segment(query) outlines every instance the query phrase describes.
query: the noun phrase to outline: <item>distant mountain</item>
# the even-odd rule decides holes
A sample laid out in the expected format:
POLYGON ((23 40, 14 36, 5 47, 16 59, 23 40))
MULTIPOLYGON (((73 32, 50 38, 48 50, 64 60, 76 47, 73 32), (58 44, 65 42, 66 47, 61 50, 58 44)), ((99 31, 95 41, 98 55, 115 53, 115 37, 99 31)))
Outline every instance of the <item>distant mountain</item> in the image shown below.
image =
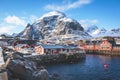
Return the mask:
POLYGON ((89 32, 87 33, 92 33, 96 31, 97 29, 98 31, 98 27, 95 25, 90 26, 84 27, 85 31, 89 32))
POLYGON ((4 34, 0 34, 0 36, 9 37, 15 37, 9 34, 5 33, 4 34))
POLYGON ((120 33, 120 28, 115 28, 117 29, 111 29, 111 33, 120 33))
POLYGON ((107 36, 116 37, 114 36, 119 37, 120 37, 120 28, 113 29, 109 30, 107 30, 103 28, 99 28, 95 25, 90 25, 92 26, 84 27, 84 28, 87 33, 88 31, 88 35, 89 34, 93 37, 98 37, 107 36))
POLYGON ((111 30, 106 33, 110 35, 108 36, 115 36, 120 37, 120 28, 113 28, 115 29, 111 29, 111 30))
POLYGON ((20 33, 18 35, 22 37, 24 37, 28 39, 50 39, 48 38, 53 39, 54 39, 58 38, 56 39, 63 38, 69 38, 70 40, 71 36, 73 40, 73 38, 77 39, 75 38, 80 39, 87 39, 92 37, 86 32, 85 31, 81 25, 75 20, 67 17, 66 16, 64 13, 57 11, 53 11, 51 12, 50 12, 46 14, 45 14, 32 24, 33 25, 28 24, 24 30, 20 33))

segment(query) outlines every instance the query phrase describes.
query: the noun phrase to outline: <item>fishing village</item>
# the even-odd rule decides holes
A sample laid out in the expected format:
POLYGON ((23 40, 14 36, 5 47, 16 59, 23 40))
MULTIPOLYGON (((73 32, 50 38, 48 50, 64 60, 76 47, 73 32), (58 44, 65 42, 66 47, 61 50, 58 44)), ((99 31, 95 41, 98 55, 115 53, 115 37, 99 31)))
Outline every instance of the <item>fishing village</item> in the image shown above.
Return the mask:
POLYGON ((0 0, 0 58, 0 80, 120 80, 120 0, 0 0))
MULTIPOLYGON (((35 40, 18 39, 6 38, 4 36, 4 39, 0 39, 0 51, 1 64, 0 62, 1 75, 0 79, 5 80, 11 80, 14 78, 14 80, 39 80, 38 78, 40 78, 40 74, 39 74, 41 66, 42 66, 43 70, 43 65, 55 64, 64 63, 78 62, 85 59, 86 58, 86 54, 94 54, 103 55, 120 56, 120 38, 116 37, 104 37, 95 39, 87 40, 81 40, 75 43, 78 43, 76 44, 71 44, 71 42, 67 43, 66 45, 62 45, 61 43, 57 44, 50 42, 52 43, 44 42, 45 43, 35 40), (38 74, 38 76, 34 76, 37 74, 38 74), (13 76, 14 74, 14 77, 13 76), (2 79, 3 78, 5 79, 2 79)), ((47 70, 44 74, 45 75, 46 75, 48 79, 49 77, 47 70), (46 74, 47 71, 47 76, 46 74)), ((55 80, 52 78, 51 76, 51 80, 55 80)), ((44 69, 43 71, 44 73, 44 69)), ((41 80, 43 79, 39 79, 41 80)))

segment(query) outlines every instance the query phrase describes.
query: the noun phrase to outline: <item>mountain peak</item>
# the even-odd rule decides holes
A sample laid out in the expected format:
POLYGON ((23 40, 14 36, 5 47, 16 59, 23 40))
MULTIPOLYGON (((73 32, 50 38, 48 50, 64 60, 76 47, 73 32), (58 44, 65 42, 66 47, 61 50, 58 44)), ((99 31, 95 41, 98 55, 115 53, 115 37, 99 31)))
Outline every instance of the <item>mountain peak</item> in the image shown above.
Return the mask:
MULTIPOLYGON (((43 39, 54 38, 54 36, 60 37, 62 35, 68 35, 66 34, 74 35, 72 34, 76 35, 77 38, 79 34, 79 40, 80 38, 83 39, 87 37, 85 36, 90 37, 92 36, 90 36, 85 32, 83 28, 77 21, 67 17, 66 16, 64 13, 57 11, 53 11, 51 12, 50 12, 46 14, 44 14, 41 18, 36 21, 31 25, 29 27, 29 24, 21 34, 22 35, 30 39, 43 39)), ((71 37, 70 35, 69 37, 71 37)))
POLYGON ((41 17, 39 18, 42 19, 46 17, 50 17, 55 16, 62 18, 60 17, 65 17, 66 16, 63 12, 57 11, 53 11, 49 12, 45 14, 41 17))

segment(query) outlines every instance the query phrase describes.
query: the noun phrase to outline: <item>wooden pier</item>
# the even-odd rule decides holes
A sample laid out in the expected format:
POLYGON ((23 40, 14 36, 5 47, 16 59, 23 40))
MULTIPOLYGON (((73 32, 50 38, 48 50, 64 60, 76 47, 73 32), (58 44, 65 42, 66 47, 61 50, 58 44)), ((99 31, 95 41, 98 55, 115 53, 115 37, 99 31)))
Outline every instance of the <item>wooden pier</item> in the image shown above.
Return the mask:
POLYGON ((116 56, 120 56, 120 50, 110 50, 112 51, 108 50, 86 50, 86 54, 94 54, 107 55, 116 56))

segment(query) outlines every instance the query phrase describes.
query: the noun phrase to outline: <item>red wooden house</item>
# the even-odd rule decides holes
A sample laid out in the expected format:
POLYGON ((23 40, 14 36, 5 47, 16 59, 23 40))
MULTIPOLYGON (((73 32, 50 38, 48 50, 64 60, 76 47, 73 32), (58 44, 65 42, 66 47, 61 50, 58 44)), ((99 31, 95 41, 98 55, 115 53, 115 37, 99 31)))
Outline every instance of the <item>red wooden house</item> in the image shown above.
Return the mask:
POLYGON ((106 40, 103 40, 100 44, 99 50, 110 50, 108 51, 112 50, 112 48, 113 44, 112 46, 113 43, 106 40))
POLYGON ((83 46, 85 50, 112 50, 113 44, 113 42, 105 40, 100 40, 102 41, 88 41, 83 45, 85 46, 83 46))
POLYGON ((46 54, 44 55, 49 54, 62 54, 60 53, 65 54, 69 54, 80 53, 84 53, 84 52, 83 48, 79 48, 71 46, 67 46, 55 45, 51 45, 41 44, 35 47, 35 53, 36 53, 40 55, 46 54))
POLYGON ((94 50, 95 48, 95 43, 92 41, 86 41, 84 45, 83 46, 84 49, 87 50, 94 50))
POLYGON ((117 45, 113 46, 113 49, 111 50, 116 51, 120 51, 120 38, 115 38, 115 44, 117 45))

